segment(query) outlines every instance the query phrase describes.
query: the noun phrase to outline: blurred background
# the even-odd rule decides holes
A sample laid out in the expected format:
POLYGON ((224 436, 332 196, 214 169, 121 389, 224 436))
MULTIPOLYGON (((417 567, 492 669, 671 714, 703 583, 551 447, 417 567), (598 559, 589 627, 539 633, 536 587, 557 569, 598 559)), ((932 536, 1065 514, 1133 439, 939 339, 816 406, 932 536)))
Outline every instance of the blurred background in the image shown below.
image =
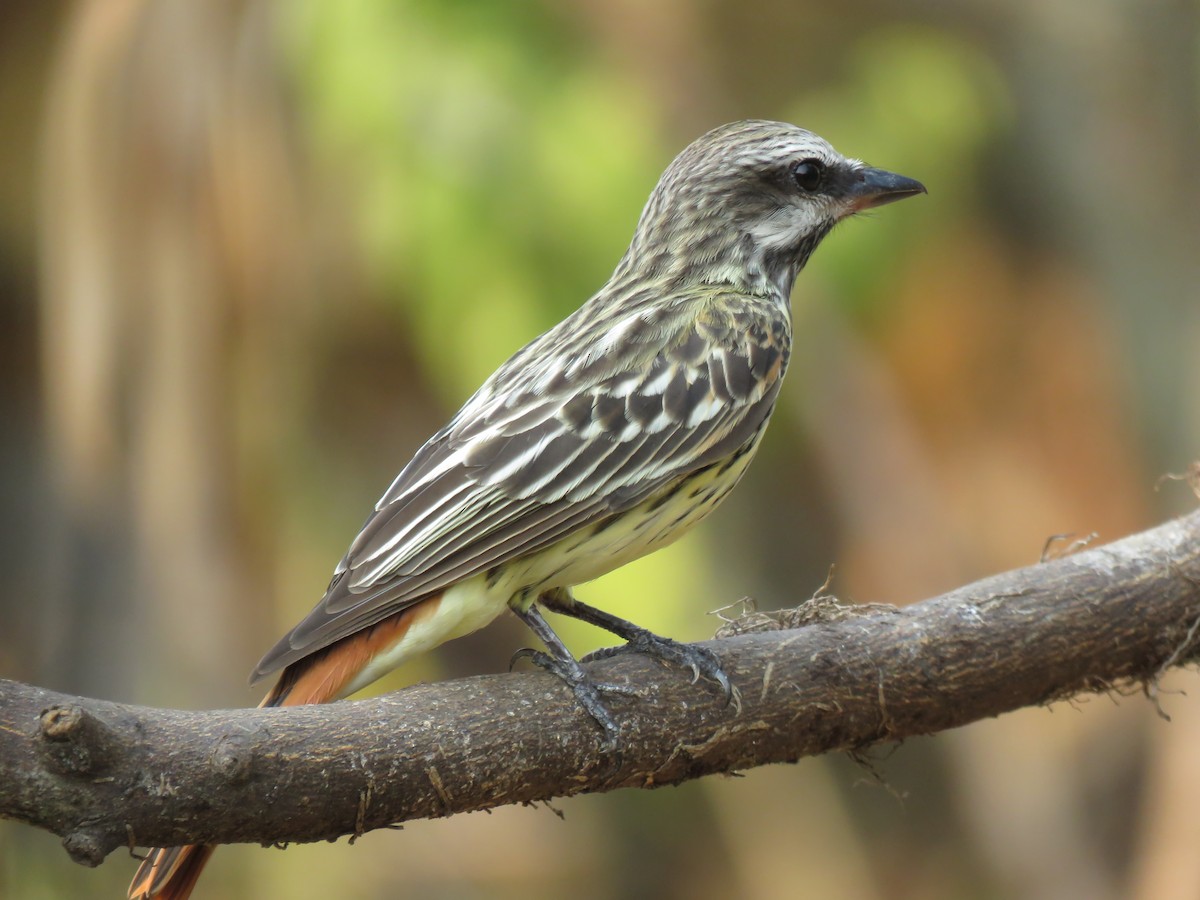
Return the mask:
MULTIPOLYGON (((726 120, 763 116, 804 124, 850 155, 925 181, 930 195, 841 226, 798 281, 793 367, 771 430, 743 485, 710 521, 682 543, 583 589, 580 596, 665 634, 701 640, 720 624, 707 612, 750 595, 762 609, 798 604, 837 566, 833 590, 843 601, 909 603, 999 570, 1035 562, 1050 534, 1117 538, 1195 507, 1186 485, 1157 481, 1200 453, 1200 7, 1192 0, 958 0, 690 3, 685 0, 443 3, 432 0, 97 0, 0 5, 0 567, 0 675, 107 699, 170 706, 250 706, 260 699, 244 678, 259 655, 319 599, 334 565, 393 474, 501 360, 584 301, 612 271, 658 173, 693 137, 726 120)), ((506 809, 367 835, 356 844, 221 849, 197 897, 672 898, 1196 898, 1200 893, 1197 677, 1175 672, 1164 683, 1168 725, 1141 696, 1058 703, 871 754, 878 777, 838 756, 667 789, 559 801, 565 822, 545 808, 506 809)), ((94 872, 71 864, 52 835, 0 822, 0 897, 121 897, 135 863, 120 851, 94 872)), ((379 687, 500 670, 530 636, 503 620, 402 671, 379 687)), ((562 633, 579 653, 606 642, 598 632, 563 622, 562 633)))

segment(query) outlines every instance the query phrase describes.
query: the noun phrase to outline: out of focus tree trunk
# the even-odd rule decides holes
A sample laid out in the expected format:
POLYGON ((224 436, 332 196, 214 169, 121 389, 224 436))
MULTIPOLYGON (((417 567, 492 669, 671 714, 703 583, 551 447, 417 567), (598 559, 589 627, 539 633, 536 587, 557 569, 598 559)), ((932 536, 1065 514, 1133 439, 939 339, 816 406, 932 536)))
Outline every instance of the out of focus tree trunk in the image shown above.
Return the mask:
POLYGON ((43 358, 56 499, 45 562, 51 586, 40 625, 53 637, 47 666, 66 684, 95 692, 163 699, 238 697, 223 661, 252 658, 271 580, 256 522, 271 519, 277 475, 259 418, 265 408, 285 415, 292 401, 287 378, 271 366, 291 353, 302 330, 309 277, 281 84, 274 63, 276 38, 270 4, 229 1, 210 3, 95 0, 78 4, 61 48, 48 106, 43 175, 43 358), (135 673, 159 672, 153 685, 135 685, 135 673))

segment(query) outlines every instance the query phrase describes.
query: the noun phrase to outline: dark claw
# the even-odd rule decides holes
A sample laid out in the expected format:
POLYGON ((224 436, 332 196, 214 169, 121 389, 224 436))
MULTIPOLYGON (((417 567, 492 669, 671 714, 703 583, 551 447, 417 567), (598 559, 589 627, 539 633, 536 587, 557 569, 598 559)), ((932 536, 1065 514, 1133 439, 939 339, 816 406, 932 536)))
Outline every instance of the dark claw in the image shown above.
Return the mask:
POLYGON ((598 650, 584 657, 584 661, 608 658, 629 650, 645 653, 670 663, 680 665, 691 670, 694 685, 702 675, 717 683, 723 692, 727 704, 731 702, 741 711, 741 696, 732 684, 715 654, 705 648, 684 644, 654 634, 630 622, 576 600, 567 592, 559 591, 543 593, 541 600, 551 609, 597 626, 626 640, 626 646, 598 650))
POLYGON ((626 645, 599 649, 585 656, 583 662, 612 657, 620 653, 631 651, 644 653, 691 670, 693 685, 703 676, 714 682, 721 688, 727 703, 736 702, 740 708, 740 701, 736 691, 717 656, 707 648, 681 643, 640 629, 629 636, 626 645))
POLYGON ((534 658, 539 655, 546 655, 530 647, 526 647, 517 650, 510 659, 508 670, 512 672, 519 661, 524 659, 528 659, 535 665, 539 665, 534 658))

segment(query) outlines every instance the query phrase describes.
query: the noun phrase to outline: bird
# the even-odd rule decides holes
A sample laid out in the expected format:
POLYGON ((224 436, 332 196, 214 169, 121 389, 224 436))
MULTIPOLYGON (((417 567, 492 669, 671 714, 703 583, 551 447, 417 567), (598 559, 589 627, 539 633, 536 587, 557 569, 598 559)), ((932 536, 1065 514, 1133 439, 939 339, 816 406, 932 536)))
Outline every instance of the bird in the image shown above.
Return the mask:
MULTIPOLYGON (((608 686, 594 683, 545 620, 543 609, 587 621, 626 640, 624 646, 691 669, 694 682, 704 675, 731 696, 730 681, 712 651, 672 641, 576 599, 571 589, 674 541, 711 512, 742 478, 768 424, 789 359, 792 336, 790 297, 797 275, 835 224, 857 213, 927 191, 921 182, 842 156, 822 137, 788 123, 747 119, 715 128, 688 145, 664 171, 642 211, 629 246, 605 285, 566 319, 514 353, 418 451, 382 495, 340 562, 322 599, 255 667, 251 682, 277 675, 262 707, 331 702, 354 693, 417 654, 481 628, 508 610, 526 623, 547 650, 526 652, 533 662, 561 677, 613 747, 620 732, 603 699, 608 686)), ((193 845, 150 850, 128 890, 132 900, 185 900, 215 847, 193 845)))

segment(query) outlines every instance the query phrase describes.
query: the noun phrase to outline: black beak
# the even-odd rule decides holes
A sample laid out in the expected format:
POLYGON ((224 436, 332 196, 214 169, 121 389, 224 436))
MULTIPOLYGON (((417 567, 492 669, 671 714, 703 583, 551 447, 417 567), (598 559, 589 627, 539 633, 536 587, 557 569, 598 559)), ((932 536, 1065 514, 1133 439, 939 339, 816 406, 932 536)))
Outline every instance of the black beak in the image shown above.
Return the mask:
POLYGON ((919 194, 927 193, 925 186, 916 180, 876 168, 866 167, 858 170, 856 179, 849 189, 854 212, 883 205, 919 194))

